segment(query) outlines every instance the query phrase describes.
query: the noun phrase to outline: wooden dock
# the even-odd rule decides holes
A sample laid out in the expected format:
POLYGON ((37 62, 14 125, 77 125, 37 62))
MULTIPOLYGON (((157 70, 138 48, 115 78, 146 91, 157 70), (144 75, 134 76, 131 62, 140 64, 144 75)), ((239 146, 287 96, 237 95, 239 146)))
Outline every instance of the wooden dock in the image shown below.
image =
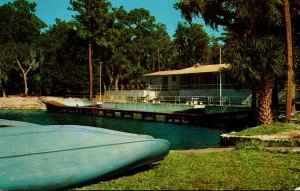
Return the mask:
POLYGON ((161 120, 162 118, 167 123, 173 123, 177 124, 188 123, 192 125, 197 125, 212 126, 217 127, 220 122, 226 125, 237 125, 237 123, 240 119, 244 119, 249 117, 250 113, 249 111, 235 112, 218 113, 208 114, 201 114, 185 113, 184 111, 176 112, 157 112, 149 111, 131 110, 127 110, 107 108, 103 108, 99 105, 85 106, 69 106, 53 101, 43 101, 46 107, 49 112, 61 112, 82 114, 89 115, 101 115, 110 117, 114 117, 119 116, 122 118, 133 118, 138 114, 142 120, 146 120, 157 121, 159 115, 161 120))

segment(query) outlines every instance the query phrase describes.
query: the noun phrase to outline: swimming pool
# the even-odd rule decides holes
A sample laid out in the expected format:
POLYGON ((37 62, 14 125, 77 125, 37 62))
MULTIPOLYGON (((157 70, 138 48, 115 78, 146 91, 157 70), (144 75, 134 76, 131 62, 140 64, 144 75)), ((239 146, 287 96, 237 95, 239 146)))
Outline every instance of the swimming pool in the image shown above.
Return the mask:
POLYGON ((162 122, 144 121, 137 119, 128 119, 97 116, 92 116, 75 114, 65 113, 51 113, 44 110, 0 110, 0 118, 5 119, 21 121, 39 124, 42 125, 81 125, 98 127, 132 133, 141 134, 145 134, 153 136, 155 138, 161 138, 170 141, 171 145, 171 149, 176 150, 191 149, 213 147, 220 147, 220 135, 228 131, 221 129, 214 129, 198 126, 193 126, 185 124, 181 125, 166 123, 162 122))

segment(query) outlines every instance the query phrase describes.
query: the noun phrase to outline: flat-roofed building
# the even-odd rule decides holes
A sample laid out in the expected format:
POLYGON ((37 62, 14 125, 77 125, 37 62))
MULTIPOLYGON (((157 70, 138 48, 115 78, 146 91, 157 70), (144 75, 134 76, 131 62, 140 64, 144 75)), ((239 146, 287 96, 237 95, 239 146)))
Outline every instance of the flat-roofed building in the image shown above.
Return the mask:
POLYGON ((196 64, 195 66, 178 70, 174 70, 160 71, 147 74, 143 76, 145 87, 139 94, 145 96, 149 100, 170 100, 199 100, 206 103, 213 102, 228 102, 234 104, 249 104, 251 92, 249 89, 239 88, 235 87, 227 76, 225 72, 222 72, 221 68, 228 68, 229 64, 214 64, 204 65, 196 64))

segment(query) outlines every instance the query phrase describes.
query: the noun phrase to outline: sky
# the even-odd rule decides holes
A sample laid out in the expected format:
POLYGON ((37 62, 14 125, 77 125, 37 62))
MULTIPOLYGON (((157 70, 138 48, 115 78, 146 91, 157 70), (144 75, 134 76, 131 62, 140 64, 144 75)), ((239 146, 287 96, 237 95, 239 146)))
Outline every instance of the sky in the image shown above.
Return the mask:
MULTIPOLYGON (((135 8, 143 8, 149 10, 150 14, 155 17, 157 23, 161 23, 166 25, 167 31, 172 38, 176 30, 178 22, 186 22, 181 16, 180 10, 176 10, 173 6, 179 0, 108 0, 112 3, 113 7, 118 7, 123 6, 125 10, 129 11, 135 8)), ((36 15, 49 26, 55 24, 55 18, 58 18, 62 20, 68 21, 72 20, 72 16, 73 12, 66 9, 70 6, 69 0, 28 0, 31 2, 36 2, 37 6, 36 9, 36 15)), ((212 29, 204 24, 203 19, 197 18, 194 22, 201 24, 206 32, 212 37, 213 36, 219 37, 222 31, 217 31, 212 29)), ((0 0, 0 6, 8 2, 13 2, 13 0, 0 0)))

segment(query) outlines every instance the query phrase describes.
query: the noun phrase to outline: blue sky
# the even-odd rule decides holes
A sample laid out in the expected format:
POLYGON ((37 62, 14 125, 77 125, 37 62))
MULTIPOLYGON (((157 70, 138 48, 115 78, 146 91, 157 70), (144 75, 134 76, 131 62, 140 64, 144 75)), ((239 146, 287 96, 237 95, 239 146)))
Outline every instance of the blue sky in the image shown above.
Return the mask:
MULTIPOLYGON (((179 1, 177 0, 109 0, 114 7, 118 7, 123 6, 125 10, 129 11, 135 8, 144 8, 150 11, 150 14, 156 18, 156 22, 162 23, 166 25, 169 35, 173 36, 176 30, 177 24, 179 22, 186 22, 182 17, 181 19, 181 14, 179 10, 175 10, 172 5, 179 1)), ((49 26, 55 24, 55 18, 59 18, 62 20, 68 21, 72 19, 72 12, 67 10, 70 5, 68 0, 28 0, 36 2, 37 6, 36 15, 42 20, 49 26)), ((194 21, 203 25, 205 31, 211 36, 220 36, 220 32, 213 30, 209 27, 205 26, 205 25, 202 19, 197 19, 194 21)), ((13 2, 13 0, 0 0, 0 6, 8 2, 13 2)))

